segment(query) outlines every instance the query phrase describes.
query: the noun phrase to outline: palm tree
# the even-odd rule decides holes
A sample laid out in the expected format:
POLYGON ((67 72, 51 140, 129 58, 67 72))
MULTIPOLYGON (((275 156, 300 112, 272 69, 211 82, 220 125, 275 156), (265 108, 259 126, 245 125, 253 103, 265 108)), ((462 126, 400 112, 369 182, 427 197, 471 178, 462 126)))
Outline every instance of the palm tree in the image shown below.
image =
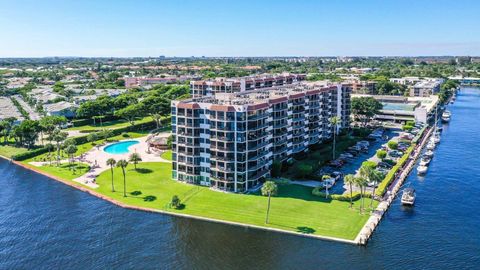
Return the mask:
POLYGON ((142 161, 140 154, 139 154, 135 152, 136 153, 132 153, 129 158, 129 161, 133 163, 136 171, 137 167, 138 162, 142 161))
POLYGON ((375 170, 372 170, 372 172, 370 176, 369 177, 371 181, 373 181, 372 197, 371 196, 370 208, 374 207, 373 206, 373 201, 375 196, 375 192, 377 184, 382 180, 382 175, 379 171, 375 170))
POLYGON ((336 134, 338 126, 338 125, 341 121, 341 119, 339 117, 335 116, 330 118, 329 121, 333 126, 333 160, 335 160, 336 144, 336 134))
POLYGON ((60 131, 59 129, 55 129, 55 130, 52 134, 52 135, 50 139, 51 140, 56 142, 57 154, 57 165, 61 164, 60 163, 60 150, 61 142, 62 142, 67 138, 68 134, 68 133, 60 131))
POLYGON ((361 177, 357 177, 355 180, 356 184, 360 189, 362 204, 361 202, 360 212, 363 212, 364 206, 364 190, 368 183, 368 182, 365 178, 361 177))
POLYGON ((350 193, 350 208, 354 207, 353 206, 353 200, 352 196, 353 192, 353 184, 355 184, 355 179, 354 175, 350 174, 349 174, 344 177, 344 183, 349 185, 350 193))
POLYGON ((109 158, 106 162, 107 165, 110 166, 111 170, 111 180, 112 192, 115 192, 114 187, 114 181, 113 168, 116 164, 116 160, 112 158, 109 158))
POLYGON ((68 145, 66 149, 65 150, 65 151, 67 154, 69 158, 69 162, 72 164, 73 164, 74 158, 73 158, 74 156, 77 151, 77 147, 76 146, 72 144, 73 145, 68 145))
POLYGON ((122 159, 118 161, 116 166, 119 167, 121 167, 123 175, 124 183, 124 197, 126 197, 126 176, 125 169, 128 165, 128 161, 124 159, 122 159))
POLYGON ((263 196, 268 196, 268 203, 267 210, 266 219, 265 223, 268 224, 271 196, 275 196, 277 194, 278 190, 278 188, 276 184, 272 181, 266 181, 263 185, 261 189, 261 192, 263 196))

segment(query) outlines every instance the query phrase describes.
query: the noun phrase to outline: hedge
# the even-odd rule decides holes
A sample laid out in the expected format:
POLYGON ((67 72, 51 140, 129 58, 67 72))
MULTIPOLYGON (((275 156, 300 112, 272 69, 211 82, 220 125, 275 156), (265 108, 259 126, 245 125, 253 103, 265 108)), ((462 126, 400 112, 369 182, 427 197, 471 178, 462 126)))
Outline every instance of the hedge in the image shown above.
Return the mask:
POLYGON ((20 161, 28 159, 48 152, 48 150, 46 147, 42 147, 32 150, 30 150, 26 152, 14 155, 11 158, 16 161, 20 161))
MULTIPOLYGON (((72 120, 71 123, 72 123, 74 127, 78 127, 88 125, 93 124, 94 122, 93 118, 87 118, 85 119, 80 119, 72 120)), ((103 117, 102 122, 116 120, 120 119, 119 118, 113 115, 106 115, 104 116, 103 117)), ((98 123, 101 121, 99 119, 95 119, 95 123, 98 123)))
POLYGON ((376 195, 381 196, 383 196, 386 191, 387 188, 391 183, 394 179, 394 177, 396 173, 400 168, 404 166, 405 163, 408 159, 411 153, 414 149, 416 145, 411 145, 405 152, 403 156, 398 160, 397 165, 393 166, 391 170, 390 170, 382 181, 379 185, 376 191, 376 195))
MULTIPOLYGON (((324 198, 341 201, 350 201, 350 192, 348 191, 344 194, 332 194, 326 195, 326 193, 321 191, 324 187, 317 187, 312 190, 312 195, 324 198)), ((360 192, 352 192, 352 201, 355 201, 361 199, 361 195, 360 192)), ((366 198, 371 198, 371 194, 369 193, 365 193, 364 196, 366 198)))

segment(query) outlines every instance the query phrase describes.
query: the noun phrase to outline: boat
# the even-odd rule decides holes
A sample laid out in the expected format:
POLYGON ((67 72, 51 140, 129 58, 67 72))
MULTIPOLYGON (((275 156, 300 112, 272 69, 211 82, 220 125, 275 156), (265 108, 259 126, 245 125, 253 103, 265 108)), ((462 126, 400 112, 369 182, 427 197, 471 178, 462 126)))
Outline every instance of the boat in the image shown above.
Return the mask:
POLYGON ((433 151, 429 150, 424 153, 424 157, 430 158, 433 157, 434 153, 433 151))
POLYGON ((447 110, 445 110, 442 114, 442 122, 449 122, 451 117, 451 112, 447 110))
POLYGON ((426 147, 428 151, 429 150, 434 150, 436 146, 434 142, 429 142, 426 147))
POLYGON ((421 166, 421 165, 417 167, 417 173, 421 175, 426 174, 427 170, 428 172, 428 167, 426 166, 421 166))
POLYGON ((424 157, 420 160, 419 165, 422 166, 428 166, 431 160, 431 159, 427 157, 424 157))
POLYGON ((416 195, 415 190, 412 188, 405 188, 403 191, 401 199, 402 206, 403 205, 413 206, 415 201, 416 195))
POLYGON ((437 134, 433 137, 432 138, 434 143, 436 144, 440 143, 441 139, 439 135, 437 134))

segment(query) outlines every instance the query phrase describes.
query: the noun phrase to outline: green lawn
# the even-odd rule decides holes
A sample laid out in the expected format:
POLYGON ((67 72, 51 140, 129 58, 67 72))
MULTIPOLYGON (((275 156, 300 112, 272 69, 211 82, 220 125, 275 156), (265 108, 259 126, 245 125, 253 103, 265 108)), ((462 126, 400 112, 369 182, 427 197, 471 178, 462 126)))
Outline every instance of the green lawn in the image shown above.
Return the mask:
MULTIPOLYGON (((98 120, 96 125, 87 125, 75 127, 73 127, 66 129, 67 131, 72 130, 84 130, 89 131, 100 130, 105 128, 109 129, 113 129, 122 128, 130 125, 130 121, 129 123, 128 121, 121 119, 117 120, 114 120, 105 122, 101 124, 101 126, 98 120)), ((145 123, 153 121, 153 118, 149 116, 143 118, 136 121, 135 120, 135 124, 138 124, 145 123)))
POLYGON ((15 155, 18 154, 24 153, 28 151, 27 148, 13 146, 11 145, 0 145, 0 155, 5 157, 10 158, 15 155))
POLYGON ((109 170, 104 172, 97 178, 97 182, 100 186, 96 191, 110 197, 131 205, 146 207, 210 218, 276 228, 287 230, 341 238, 353 240, 367 220, 369 216, 359 214, 357 210, 349 209, 349 203, 333 200, 326 200, 311 194, 312 188, 296 185, 289 185, 279 186, 279 195, 273 198, 270 213, 270 223, 266 226, 265 221, 267 198, 256 194, 233 194, 213 191, 205 187, 184 184, 171 180, 171 164, 165 163, 140 163, 136 172, 130 164, 127 170, 127 197, 123 197, 123 181, 121 169, 115 167, 114 174, 114 180, 116 192, 111 192, 111 174, 109 170), (168 205, 173 195, 178 195, 185 207, 181 210, 171 209, 168 205))
MULTIPOLYGON (((111 141, 116 141, 121 140, 132 139, 147 136, 149 132, 147 131, 140 131, 138 132, 128 132, 128 137, 124 137, 123 135, 119 135, 112 137, 111 137, 107 140, 111 141)), ((87 143, 79 145, 77 145, 78 150, 77 151, 75 155, 76 156, 78 156, 91 150, 94 146, 91 142, 87 142, 87 143)), ((28 162, 33 161, 48 161, 48 153, 45 153, 26 160, 24 160, 28 162)), ((66 154, 62 151, 61 154, 61 159, 66 159, 68 158, 66 154)), ((102 139, 95 142, 96 146, 97 145, 102 143, 106 141, 102 139)), ((56 154, 57 153, 52 153, 52 158, 55 158, 56 154)))
POLYGON ((164 159, 171 161, 172 159, 172 151, 170 150, 165 151, 164 153, 162 153, 161 157, 164 159))
POLYGON ((72 165, 67 163, 63 163, 58 166, 54 165, 56 164, 52 164, 52 166, 48 166, 34 167, 52 175, 59 177, 63 179, 70 180, 77 178, 89 171, 90 168, 88 164, 82 163, 76 163, 72 165))

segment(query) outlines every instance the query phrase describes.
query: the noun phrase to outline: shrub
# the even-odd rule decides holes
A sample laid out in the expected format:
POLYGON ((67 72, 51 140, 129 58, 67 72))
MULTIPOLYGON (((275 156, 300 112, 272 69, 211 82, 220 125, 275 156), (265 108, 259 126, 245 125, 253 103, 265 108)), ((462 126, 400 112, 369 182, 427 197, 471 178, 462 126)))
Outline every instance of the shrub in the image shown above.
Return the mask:
MULTIPOLYGON (((350 194, 349 192, 345 194, 330 194, 327 196, 325 192, 321 191, 324 189, 321 187, 317 187, 312 190, 312 195, 324 198, 341 201, 350 201, 350 194)), ((358 192, 353 192, 352 195, 352 201, 355 201, 360 199, 362 195, 358 192)), ((372 194, 368 193, 367 193, 363 195, 366 198, 370 198, 372 194)))
POLYGON ((368 161, 364 161, 361 166, 364 167, 362 166, 373 168, 371 169, 375 169, 377 167, 377 163, 376 162, 367 160, 368 161))
POLYGON ((413 128, 413 126, 403 125, 402 128, 403 131, 411 131, 413 128))
POLYGON ((171 206, 177 209, 181 207, 181 201, 177 195, 174 195, 172 198, 171 202, 171 206))
POLYGON ((380 150, 382 149, 378 150, 377 149, 376 155, 378 158, 383 160, 387 155, 387 152, 384 150, 380 150))
POLYGON ((392 140, 387 143, 389 144, 387 144, 390 149, 395 150, 398 148, 398 143, 396 141, 392 141, 392 140))
POLYGON ((121 135, 123 136, 121 137, 128 138, 131 136, 126 132, 123 132, 121 135))
POLYGON ((273 177, 279 177, 281 175, 282 167, 282 162, 278 160, 274 160, 272 164, 271 175, 273 177))
POLYGON ((296 167, 295 170, 296 177, 300 178, 304 178, 311 174, 313 171, 313 169, 311 165, 306 164, 302 162, 299 162, 296 167))

